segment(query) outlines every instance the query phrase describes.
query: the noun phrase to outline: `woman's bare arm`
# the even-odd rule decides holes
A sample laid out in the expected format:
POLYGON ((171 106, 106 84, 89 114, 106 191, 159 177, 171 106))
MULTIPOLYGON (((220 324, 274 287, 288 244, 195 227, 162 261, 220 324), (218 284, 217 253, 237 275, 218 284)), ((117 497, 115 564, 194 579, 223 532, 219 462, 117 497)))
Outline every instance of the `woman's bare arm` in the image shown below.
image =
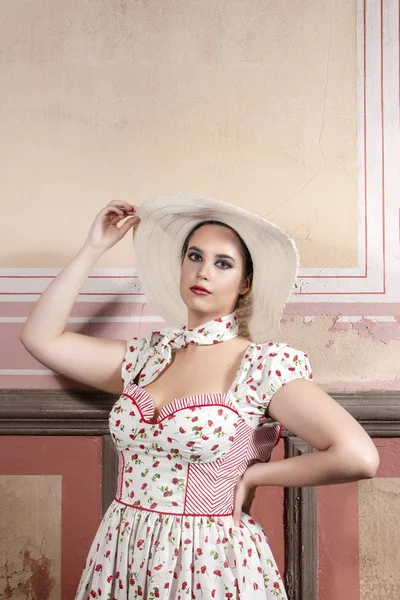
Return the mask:
POLYGON ((126 341, 100 338, 65 331, 65 327, 77 296, 95 263, 104 252, 123 237, 130 227, 138 221, 138 217, 133 217, 117 228, 117 223, 134 212, 134 207, 124 202, 113 201, 97 215, 84 245, 77 254, 49 285, 34 306, 19 334, 19 338, 29 353, 46 366, 58 373, 89 386, 115 394, 120 394, 122 390, 121 369, 126 347, 126 341))
POLYGON ((284 425, 290 432, 303 439, 319 452, 309 454, 264 464, 259 463, 248 469, 245 474, 249 485, 275 485, 288 487, 325 485, 349 482, 374 477, 379 465, 379 454, 372 440, 359 423, 340 405, 315 383, 300 378, 285 385, 276 392, 271 401, 268 408, 269 415, 284 425))

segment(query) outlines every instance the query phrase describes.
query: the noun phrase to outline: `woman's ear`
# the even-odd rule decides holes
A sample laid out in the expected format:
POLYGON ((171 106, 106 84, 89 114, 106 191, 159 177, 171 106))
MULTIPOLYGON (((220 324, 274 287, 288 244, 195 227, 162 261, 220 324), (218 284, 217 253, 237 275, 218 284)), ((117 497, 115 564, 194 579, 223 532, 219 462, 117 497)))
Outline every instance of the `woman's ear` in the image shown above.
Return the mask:
POLYGON ((250 290, 252 281, 252 274, 250 274, 241 284, 239 288, 239 292, 241 295, 244 294, 250 290))

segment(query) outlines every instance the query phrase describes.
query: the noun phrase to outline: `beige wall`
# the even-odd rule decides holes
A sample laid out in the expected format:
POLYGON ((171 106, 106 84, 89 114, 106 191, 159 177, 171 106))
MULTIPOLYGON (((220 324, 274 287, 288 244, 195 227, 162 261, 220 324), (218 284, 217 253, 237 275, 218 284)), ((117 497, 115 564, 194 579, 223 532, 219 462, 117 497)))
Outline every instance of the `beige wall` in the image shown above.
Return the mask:
MULTIPOLYGON (((1 162, 8 178, 2 184, 3 197, 8 199, 2 234, 5 251, 1 256, 2 267, 60 267, 80 246, 96 213, 112 199, 119 198, 139 204, 152 194, 175 190, 199 192, 246 207, 272 219, 297 239, 304 267, 353 267, 356 262, 357 203, 356 184, 356 87, 355 2, 319 2, 283 0, 279 2, 173 0, 166 2, 38 2, 33 3, 6 1, 5 53, 2 60, 2 135, 1 162)), ((98 262, 98 266, 132 267, 130 244, 126 239, 98 262)))

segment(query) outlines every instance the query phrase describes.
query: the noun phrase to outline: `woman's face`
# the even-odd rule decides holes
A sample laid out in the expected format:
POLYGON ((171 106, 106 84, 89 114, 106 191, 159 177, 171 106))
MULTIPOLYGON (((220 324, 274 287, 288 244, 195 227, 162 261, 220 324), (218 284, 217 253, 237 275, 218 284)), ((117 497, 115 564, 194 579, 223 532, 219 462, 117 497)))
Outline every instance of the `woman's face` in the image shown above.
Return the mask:
POLYGON ((195 321, 201 320, 202 315, 212 318, 228 314, 234 310, 239 293, 244 293, 250 288, 250 277, 243 283, 243 261, 240 250, 240 243, 235 234, 228 228, 215 224, 209 224, 201 227, 195 231, 190 239, 187 250, 182 262, 180 284, 180 294, 188 308, 189 324, 193 316, 195 321), (209 293, 196 293, 195 285, 204 288, 209 293))

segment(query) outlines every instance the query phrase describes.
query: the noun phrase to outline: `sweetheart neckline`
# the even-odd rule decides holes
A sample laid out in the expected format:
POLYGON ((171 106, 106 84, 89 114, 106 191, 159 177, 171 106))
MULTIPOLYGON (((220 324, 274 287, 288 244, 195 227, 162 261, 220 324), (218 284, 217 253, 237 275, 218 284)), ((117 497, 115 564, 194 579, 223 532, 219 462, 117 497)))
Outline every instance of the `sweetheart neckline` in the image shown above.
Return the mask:
MULTIPOLYGON (((200 394, 192 395, 180 398, 174 398, 169 402, 162 407, 155 421, 149 421, 153 424, 157 424, 161 420, 160 418, 163 410, 168 406, 173 403, 178 401, 182 401, 186 400, 190 398, 197 398, 204 395, 223 395, 226 397, 233 389, 236 383, 237 378, 242 369, 249 350, 258 344, 255 342, 250 342, 246 348, 243 354, 234 378, 230 387, 227 392, 215 392, 211 394, 200 394)), ((154 414, 156 410, 153 399, 150 393, 142 387, 132 382, 135 387, 141 390, 146 394, 150 401, 153 409, 152 419, 154 418, 154 414)))
POLYGON ((152 424, 156 424, 162 420, 161 416, 165 408, 169 407, 172 403, 181 402, 193 398, 198 398, 202 396, 220 396, 227 397, 231 390, 230 388, 227 392, 217 392, 198 394, 190 395, 182 397, 175 397, 167 403, 162 406, 157 417, 155 421, 154 420, 155 406, 154 401, 150 393, 144 388, 134 383, 132 384, 135 388, 141 391, 146 395, 150 402, 153 410, 152 420, 148 422, 152 424))

